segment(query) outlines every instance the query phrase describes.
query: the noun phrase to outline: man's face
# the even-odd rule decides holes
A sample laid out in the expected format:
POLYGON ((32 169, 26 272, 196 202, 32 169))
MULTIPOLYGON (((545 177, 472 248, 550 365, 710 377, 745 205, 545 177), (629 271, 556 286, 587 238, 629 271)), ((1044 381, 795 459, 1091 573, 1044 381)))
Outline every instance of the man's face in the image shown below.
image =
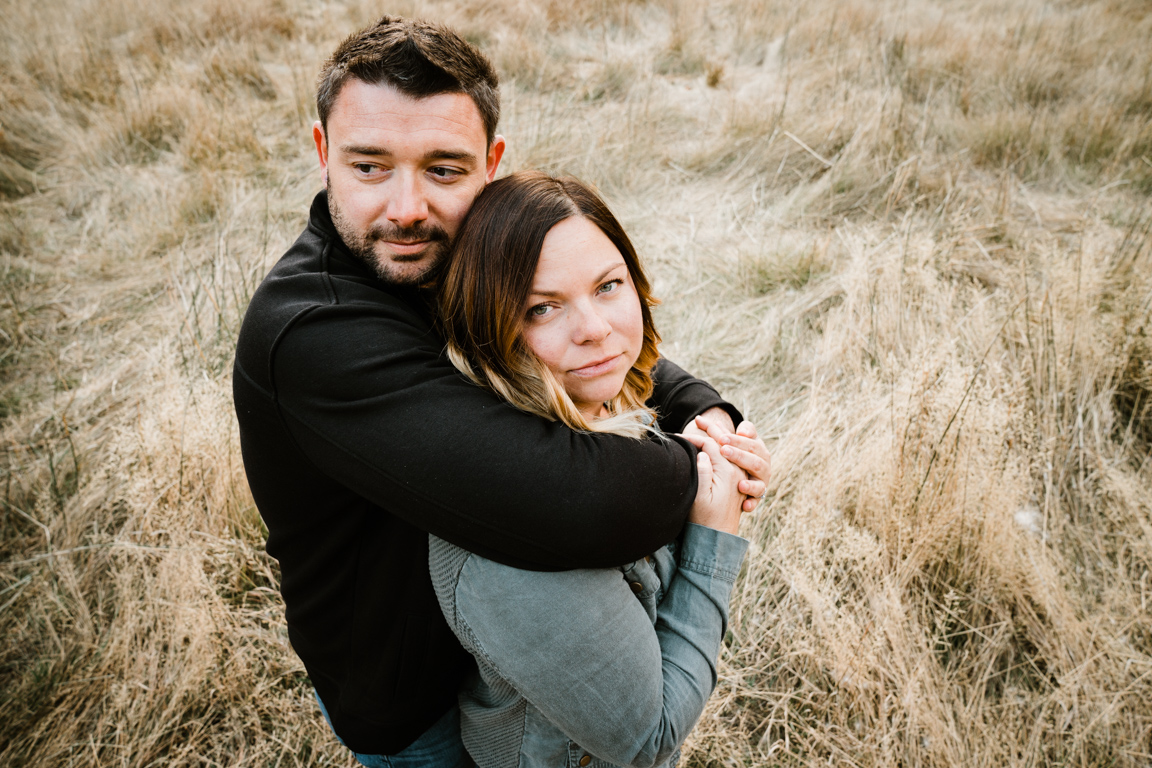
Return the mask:
POLYGON ((352 78, 342 87, 328 119, 327 133, 317 121, 313 133, 328 191, 329 207, 336 229, 351 251, 374 268, 381 279, 392 284, 420 284, 447 252, 449 243, 480 190, 494 177, 504 149, 504 139, 497 135, 489 148, 479 111, 468 95, 450 92, 416 100, 387 85, 372 85, 352 78))

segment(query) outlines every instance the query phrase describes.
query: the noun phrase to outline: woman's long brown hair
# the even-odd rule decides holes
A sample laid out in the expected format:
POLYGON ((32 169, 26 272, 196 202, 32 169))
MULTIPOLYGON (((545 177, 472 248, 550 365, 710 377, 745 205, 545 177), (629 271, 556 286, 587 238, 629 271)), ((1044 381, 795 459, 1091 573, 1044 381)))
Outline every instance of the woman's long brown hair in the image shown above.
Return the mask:
POLYGON ((439 284, 439 315, 451 362, 475 383, 488 387, 519 409, 553 420, 560 420, 574 429, 641 436, 653 418, 645 403, 653 389, 651 371, 658 359, 659 336, 652 321, 651 308, 656 303, 634 247, 616 218, 599 196, 579 180, 525 170, 490 183, 478 197, 461 226, 439 284), (524 338, 527 304, 545 236, 559 222, 578 216, 589 220, 603 232, 622 255, 639 298, 643 325, 643 341, 638 359, 626 376, 622 391, 607 404, 611 416, 591 421, 582 415, 554 376, 530 349, 524 338))

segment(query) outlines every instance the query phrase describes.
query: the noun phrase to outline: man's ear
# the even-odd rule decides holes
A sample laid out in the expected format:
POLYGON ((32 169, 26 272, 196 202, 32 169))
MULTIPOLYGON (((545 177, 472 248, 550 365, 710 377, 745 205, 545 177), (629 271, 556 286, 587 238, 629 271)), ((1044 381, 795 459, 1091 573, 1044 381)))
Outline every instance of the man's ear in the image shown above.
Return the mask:
POLYGON ((328 150, 325 133, 321 123, 318 121, 313 124, 313 136, 318 155, 321 172, 322 183, 327 187, 328 173, 327 163, 328 161, 328 150))
POLYGON ((490 183, 495 177, 500 162, 506 147, 505 138, 500 135, 495 135, 489 148, 486 160, 486 171, 485 182, 490 183))

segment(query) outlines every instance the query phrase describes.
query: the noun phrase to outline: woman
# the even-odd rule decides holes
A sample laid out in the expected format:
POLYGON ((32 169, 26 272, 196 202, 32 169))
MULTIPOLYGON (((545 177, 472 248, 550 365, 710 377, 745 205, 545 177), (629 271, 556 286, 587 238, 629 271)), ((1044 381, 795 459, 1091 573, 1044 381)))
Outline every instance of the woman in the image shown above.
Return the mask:
MULTIPOLYGON (((744 473, 723 458, 715 441, 698 437, 699 492, 682 538, 644 559, 619 568, 540 573, 500 565, 431 536, 430 567, 437 594, 449 625, 477 660, 479 671, 460 693, 463 741, 481 768, 531 768, 547 766, 671 765, 716 683, 715 661, 725 629, 729 594, 748 543, 735 535, 745 498, 738 489, 744 473)), ((650 288, 630 241, 603 202, 581 183, 527 171, 493 182, 479 197, 462 226, 441 287, 441 312, 451 360, 463 373, 525 411, 562 421, 577 430, 611 432, 641 439, 663 439, 647 406, 659 338, 652 322, 650 288)))

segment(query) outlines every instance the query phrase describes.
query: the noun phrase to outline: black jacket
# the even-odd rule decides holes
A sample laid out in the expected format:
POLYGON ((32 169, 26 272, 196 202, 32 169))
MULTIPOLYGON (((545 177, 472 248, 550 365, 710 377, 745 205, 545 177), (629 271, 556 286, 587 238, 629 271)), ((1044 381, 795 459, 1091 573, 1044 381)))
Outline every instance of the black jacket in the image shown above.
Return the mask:
MULTIPOLYGON (((234 392, 244 463, 253 496, 268 529, 267 552, 279 560, 289 635, 344 742, 356 752, 392 754, 408 746, 454 702, 459 683, 472 664, 441 616, 427 570, 427 532, 505 564, 539 570, 620 565, 655 550, 678 534, 695 494, 694 452, 686 443, 583 434, 524 413, 464 379, 447 360, 425 297, 415 290, 386 285, 348 251, 334 230, 323 191, 314 200, 307 229, 266 277, 250 303, 240 332, 234 370, 234 392)), ((739 415, 709 386, 663 360, 657 369, 655 401, 665 432, 678 432, 693 415, 718 404, 739 415)))

